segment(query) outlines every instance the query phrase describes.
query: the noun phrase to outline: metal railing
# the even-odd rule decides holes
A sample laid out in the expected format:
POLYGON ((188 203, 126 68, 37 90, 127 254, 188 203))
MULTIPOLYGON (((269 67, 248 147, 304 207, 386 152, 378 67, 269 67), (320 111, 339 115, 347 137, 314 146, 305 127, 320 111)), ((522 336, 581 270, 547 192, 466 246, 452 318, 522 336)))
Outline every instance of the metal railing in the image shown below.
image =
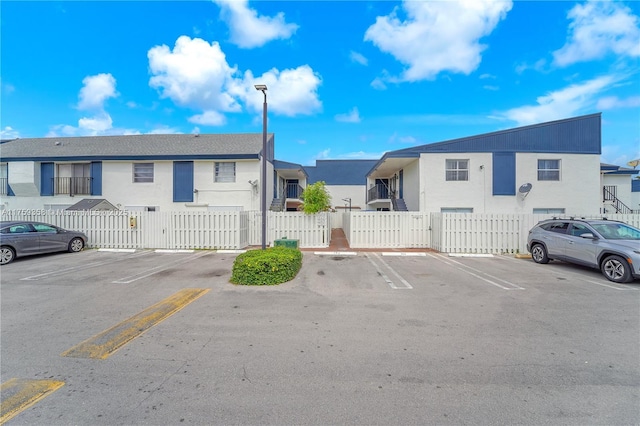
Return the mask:
POLYGON ((367 202, 378 200, 386 200, 390 199, 391 192, 386 184, 377 184, 368 189, 367 194, 367 202))
POLYGON ((91 195, 91 177, 58 177, 53 179, 54 187, 54 194, 57 195, 63 194, 68 195, 91 195))
POLYGON ((636 212, 629 207, 616 197, 617 190, 617 186, 603 186, 603 201, 610 201, 615 210, 615 213, 622 214, 632 214, 636 212))
POLYGON ((285 190, 285 194, 284 194, 287 199, 300 199, 304 190, 302 186, 297 183, 289 183, 289 181, 286 185, 285 190))

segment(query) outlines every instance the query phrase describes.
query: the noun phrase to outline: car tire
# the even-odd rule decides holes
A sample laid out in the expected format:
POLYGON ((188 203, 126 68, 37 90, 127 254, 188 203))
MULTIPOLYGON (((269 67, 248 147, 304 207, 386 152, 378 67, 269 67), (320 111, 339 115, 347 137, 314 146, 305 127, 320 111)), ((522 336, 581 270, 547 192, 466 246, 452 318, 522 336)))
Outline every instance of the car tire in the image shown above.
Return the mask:
POLYGON ((81 252, 84 247, 84 241, 80 238, 76 237, 71 240, 68 247, 68 251, 74 253, 81 252))
POLYGON ((15 252, 11 247, 3 246, 1 247, 0 248, 0 264, 2 265, 10 263, 15 259, 15 252))
POLYGON ((620 256, 614 255, 610 255, 604 259, 601 265, 601 270, 604 276, 611 281, 618 283, 626 283, 632 281, 633 279, 630 266, 626 260, 620 256))
POLYGON ((537 243, 532 246, 531 250, 532 258, 536 263, 542 264, 546 264, 550 261, 549 260, 545 246, 543 244, 537 243))

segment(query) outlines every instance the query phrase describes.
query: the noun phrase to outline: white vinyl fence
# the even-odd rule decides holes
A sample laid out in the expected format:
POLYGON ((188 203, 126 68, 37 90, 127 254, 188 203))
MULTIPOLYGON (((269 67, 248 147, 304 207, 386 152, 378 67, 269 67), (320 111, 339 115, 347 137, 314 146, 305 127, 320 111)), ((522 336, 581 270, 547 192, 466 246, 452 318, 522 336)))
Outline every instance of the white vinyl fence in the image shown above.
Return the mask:
MULTIPOLYGON (((261 212, 249 211, 207 212, 130 212, 123 211, 105 212, 48 210, 2 210, 0 214, 0 220, 30 220, 50 223, 67 229, 81 231, 87 234, 89 241, 89 247, 139 249, 145 248, 168 249, 243 249, 249 246, 261 245, 262 240, 261 225, 261 212)), ((274 239, 286 238, 299 240, 300 247, 319 248, 328 247, 331 230, 331 222, 329 214, 306 215, 301 212, 267 212, 267 245, 272 245, 274 239)))
MULTIPOLYGON (((529 229, 539 221, 553 217, 552 215, 512 214, 480 214, 360 211, 306 215, 301 212, 268 212, 267 213, 267 245, 273 245, 274 239, 298 239, 300 248, 323 248, 329 245, 332 225, 341 225, 351 248, 429 248, 446 253, 526 253, 526 242, 529 229)), ((261 211, 196 212, 102 212, 46 210, 2 210, 0 220, 31 220, 54 224, 64 228, 85 232, 89 236, 89 247, 110 248, 209 249, 241 249, 262 244, 261 211)), ((609 220, 619 220, 640 228, 640 214, 606 215, 609 220)))

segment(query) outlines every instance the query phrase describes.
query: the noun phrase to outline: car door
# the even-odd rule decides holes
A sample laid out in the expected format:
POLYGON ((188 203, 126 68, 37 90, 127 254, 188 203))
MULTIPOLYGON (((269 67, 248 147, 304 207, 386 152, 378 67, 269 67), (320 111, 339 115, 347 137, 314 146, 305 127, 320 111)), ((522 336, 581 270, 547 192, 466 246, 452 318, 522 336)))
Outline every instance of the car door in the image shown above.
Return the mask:
POLYGON ((544 225, 543 228, 546 231, 542 238, 544 241, 547 249, 548 255, 551 258, 565 256, 567 241, 566 237, 570 222, 566 221, 556 221, 544 225))
POLYGON ((592 266, 597 264, 598 240, 594 238, 585 238, 581 235, 589 233, 594 234, 592 230, 584 224, 578 223, 572 223, 569 229, 566 237, 565 256, 570 259, 579 263, 587 264, 592 266))
POLYGON ((30 224, 24 223, 16 224, 3 229, 3 243, 14 247, 18 256, 24 255, 35 254, 39 253, 39 240, 34 228, 30 224))
POLYGON ((40 246, 40 252, 44 253, 49 252, 63 251, 67 249, 68 242, 67 241, 67 236, 63 233, 59 233, 57 228, 51 225, 39 223, 34 223, 33 226, 39 236, 40 246))

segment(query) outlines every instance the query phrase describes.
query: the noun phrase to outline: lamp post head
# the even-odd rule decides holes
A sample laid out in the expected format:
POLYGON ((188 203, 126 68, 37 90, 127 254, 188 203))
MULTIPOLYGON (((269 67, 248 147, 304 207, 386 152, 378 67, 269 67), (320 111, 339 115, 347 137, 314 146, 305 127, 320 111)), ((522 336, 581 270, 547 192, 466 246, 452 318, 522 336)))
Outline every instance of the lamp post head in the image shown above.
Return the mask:
POLYGON ((267 86, 264 84, 257 84, 253 86, 259 91, 263 91, 263 92, 267 90, 267 86))

